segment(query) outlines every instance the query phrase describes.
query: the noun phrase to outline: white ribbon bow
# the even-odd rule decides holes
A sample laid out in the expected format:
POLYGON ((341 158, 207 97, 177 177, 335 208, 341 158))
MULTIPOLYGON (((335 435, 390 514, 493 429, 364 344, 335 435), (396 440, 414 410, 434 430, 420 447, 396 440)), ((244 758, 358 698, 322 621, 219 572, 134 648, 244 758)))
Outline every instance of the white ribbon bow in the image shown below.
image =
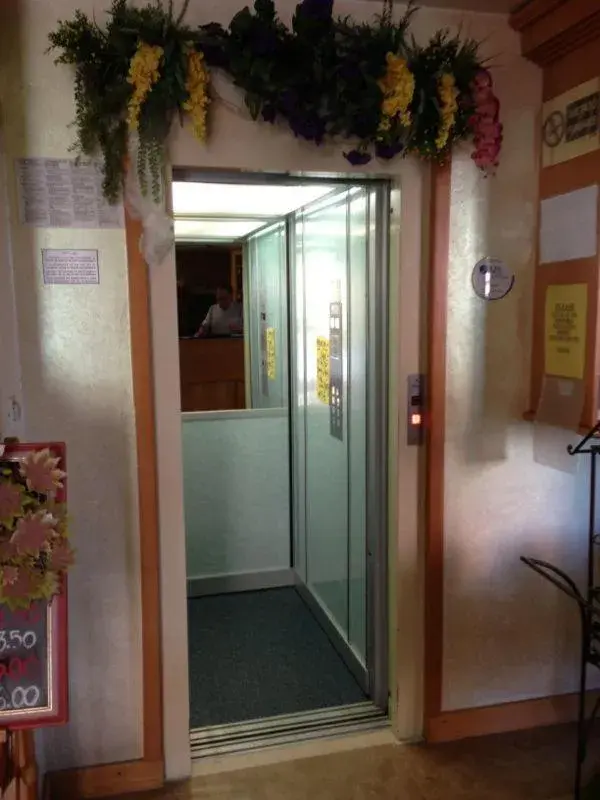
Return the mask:
MULTIPOLYGON (((174 244, 174 226, 172 217, 166 211, 164 207, 164 201, 157 203, 150 194, 143 196, 135 168, 129 168, 127 177, 125 191, 125 201, 128 209, 132 216, 142 222, 143 230, 139 243, 140 251, 149 267, 157 267, 162 263, 171 250, 174 244)), ((132 155, 131 163, 136 164, 135 145, 130 150, 132 155)))

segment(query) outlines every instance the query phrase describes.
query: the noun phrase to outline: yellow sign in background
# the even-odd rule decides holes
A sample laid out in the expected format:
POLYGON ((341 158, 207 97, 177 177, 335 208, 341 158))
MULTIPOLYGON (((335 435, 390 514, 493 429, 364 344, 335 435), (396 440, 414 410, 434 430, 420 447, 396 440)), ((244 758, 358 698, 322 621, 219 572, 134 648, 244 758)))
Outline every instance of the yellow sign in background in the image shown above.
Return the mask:
POLYGON ((325 337, 317 337, 317 396, 320 401, 326 404, 330 403, 330 365, 329 360, 330 352, 329 339, 325 337))
POLYGON ((557 284, 547 286, 545 309, 545 372, 549 375, 582 380, 584 376, 586 343, 587 311, 587 284, 557 284))
POLYGON ((276 340, 275 335, 276 333, 274 328, 267 328, 266 333, 266 348, 267 370, 267 376, 269 380, 276 380, 276 340))

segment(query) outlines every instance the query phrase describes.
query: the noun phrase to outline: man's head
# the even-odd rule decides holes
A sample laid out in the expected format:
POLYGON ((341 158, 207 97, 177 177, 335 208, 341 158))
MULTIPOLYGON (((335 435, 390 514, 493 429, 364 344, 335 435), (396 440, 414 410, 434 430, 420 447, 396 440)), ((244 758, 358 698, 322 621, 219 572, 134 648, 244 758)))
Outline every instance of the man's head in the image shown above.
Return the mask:
POLYGON ((231 285, 224 285, 218 287, 216 291, 216 297, 217 303, 221 308, 225 310, 230 307, 233 301, 233 291, 231 285))

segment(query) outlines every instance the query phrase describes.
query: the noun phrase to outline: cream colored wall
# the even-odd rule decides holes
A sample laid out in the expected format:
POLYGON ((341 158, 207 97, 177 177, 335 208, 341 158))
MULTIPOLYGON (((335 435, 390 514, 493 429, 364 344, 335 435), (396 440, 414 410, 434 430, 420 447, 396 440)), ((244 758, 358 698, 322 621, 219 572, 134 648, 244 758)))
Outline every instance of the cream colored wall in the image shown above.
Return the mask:
POLYGON ((22 396, 19 338, 16 311, 9 209, 6 174, 6 163, 4 141, 0 131, 0 285, 3 289, 0 293, 0 441, 7 436, 23 438, 24 416, 20 401, 22 396))
POLYGON ((522 413, 529 408, 529 377, 535 240, 537 137, 539 128, 540 74, 505 46, 502 50, 502 68, 495 73, 506 131, 501 166, 493 181, 480 180, 466 152, 457 153, 452 166, 452 198, 448 314, 447 410, 445 528, 444 654, 443 707, 447 710, 570 692, 577 687, 578 621, 573 604, 518 561, 521 554, 546 559, 581 577, 585 556, 587 481, 584 464, 573 460, 565 453, 566 443, 576 441, 577 434, 547 429, 522 421, 522 413), (487 305, 477 299, 469 287, 471 266, 484 254, 503 258, 516 273, 515 289, 505 300, 487 305))
MULTIPOLYGON (((421 733, 422 617, 422 512, 423 489, 421 452, 404 444, 404 394, 407 375, 423 368, 426 251, 422 243, 427 234, 427 219, 422 217, 427 199, 426 172, 415 161, 391 163, 387 175, 402 184, 402 206, 398 227, 394 216, 392 228, 392 252, 399 253, 401 268, 391 285, 398 291, 392 298, 392 326, 398 336, 392 349, 393 395, 399 403, 392 413, 392 433, 398 446, 396 510, 396 533, 391 546, 392 583, 391 644, 395 678, 392 690, 394 727, 399 738, 411 738, 421 733)), ((251 123, 244 111, 238 112, 239 97, 226 82, 216 81, 221 101, 212 107, 212 135, 207 147, 198 146, 187 130, 174 129, 170 156, 174 166, 321 173, 348 173, 348 166, 336 147, 315 148, 292 140, 287 132, 251 123)), ((464 32, 486 41, 486 53, 500 54, 500 88, 506 89, 514 79, 524 82, 517 94, 522 100, 507 102, 507 135, 520 136, 519 102, 529 103, 529 117, 532 121, 541 95, 537 71, 517 57, 518 40, 501 17, 422 10, 416 18, 415 32, 421 39, 431 34, 433 30, 462 23, 464 32)), ((162 400, 158 403, 159 448, 171 465, 179 431, 174 398, 167 398, 169 383, 156 365, 163 364, 168 371, 171 355, 167 350, 175 316, 174 302, 164 300, 174 296, 173 267, 166 264, 152 276, 153 290, 161 300, 160 318, 155 318, 156 381, 162 400)), ((230 0, 190 9, 190 19, 228 21, 237 6, 230 0)), ((357 19, 368 18, 374 11, 370 2, 338 2, 336 9, 357 19)), ((171 490, 175 482, 166 483, 167 467, 160 513, 177 515, 177 493, 171 490)), ((446 667, 444 690, 463 685, 461 670, 465 659, 446 667)), ((174 597, 171 588, 177 573, 175 565, 162 600, 172 613, 183 607, 183 599, 174 597)), ((512 176, 522 170, 522 159, 512 146, 506 168, 512 176)), ((183 742, 186 731, 172 713, 169 739, 183 742)), ((173 707, 181 706, 181 693, 174 681, 165 686, 165 697, 173 697, 173 707)), ((470 283, 458 283, 457 293, 463 303, 471 296, 470 283)), ((166 663, 177 669, 178 648, 165 652, 166 663)), ((516 210, 505 206, 497 216, 502 233, 505 227, 504 216, 516 210)), ((469 494, 470 476, 464 474, 461 492, 469 494)), ((455 594, 449 582, 447 608, 452 609, 455 594)), ((523 229, 532 235, 533 219, 523 219, 523 229)), ((451 609, 445 626, 451 631, 456 620, 451 609)), ((384 169, 381 164, 367 166, 366 173, 384 169)), ((460 219, 460 206, 453 199, 453 214, 460 219)), ((477 177, 478 187, 492 183, 477 177)), ((528 181, 535 186, 531 163, 528 181)), ((163 557, 175 559, 175 548, 163 557)), ((461 507, 460 514, 468 515, 468 507, 461 507)), ((480 521, 468 518, 469 527, 480 521)), ((185 574, 179 562, 179 578, 185 574)), ((504 658, 509 664, 512 652, 504 658)))
MULTIPOLYGON (((9 174, 27 436, 64 438, 69 445, 71 510, 79 563, 71 582, 71 725, 43 735, 49 769, 135 758, 141 754, 140 610, 136 515, 135 453, 124 233, 25 229, 15 222, 14 176, 9 174), (43 287, 40 277, 41 247, 99 247, 102 279, 98 287, 43 287)), ((554 500, 547 515, 549 492, 573 481, 559 476, 547 491, 544 469, 531 466, 531 430, 515 421, 510 427, 505 458, 472 461, 472 447, 465 442, 466 409, 483 408, 476 389, 487 366, 476 353, 473 333, 481 333, 484 318, 473 305, 468 280, 469 259, 480 253, 485 220, 469 192, 474 179, 468 165, 453 172, 453 218, 461 225, 474 216, 468 254, 459 234, 453 242, 450 320, 448 491, 445 705, 493 700, 493 692, 476 691, 486 682, 510 682, 512 664, 523 657, 513 638, 496 647, 496 662, 490 667, 478 636, 490 618, 502 617, 507 601, 494 594, 483 611, 480 592, 472 590, 470 553, 476 553, 475 568, 493 551, 493 564, 505 563, 511 603, 515 586, 539 604, 553 605, 554 596, 535 582, 529 583, 510 554, 515 536, 523 537, 523 502, 515 496, 512 475, 526 469, 536 508, 527 510, 527 531, 541 538, 550 527, 556 540, 560 530, 553 518, 568 519, 572 501, 554 500), (480 551, 480 514, 485 504, 502 512, 493 531, 488 516, 486 548, 480 551), (500 491, 485 502, 479 492, 483 472, 500 491), (472 616, 475 638, 465 635, 464 617, 472 616), (530 445, 517 445, 516 432, 524 429, 530 445), (457 308, 467 308, 466 321, 458 322, 457 308)), ((394 419, 399 444, 397 518, 391 575, 396 579, 393 623, 396 662, 395 725, 402 737, 416 734, 420 727, 421 590, 420 561, 422 486, 419 475, 421 453, 404 445, 402 401, 406 375, 421 368, 426 218, 422 216, 427 174, 418 164, 398 162, 390 168, 403 185, 400 237, 393 241, 402 260, 392 304, 398 345, 392 353, 400 401, 394 419)), ((183 520, 181 502, 181 450, 176 371, 174 264, 169 260, 151 275, 155 355, 162 558, 163 647, 168 678, 165 684, 166 767, 171 778, 189 771, 183 520)), ((45 51, 48 32, 80 6, 100 18, 106 3, 89 0, 21 0, 2 12, 0 62, 9 170, 16 156, 65 156, 73 133, 66 128, 73 115, 72 78, 67 68, 55 68, 45 51)), ((535 71, 515 59, 517 41, 501 17, 424 10, 419 14, 414 30, 421 39, 437 28, 462 22, 465 32, 487 39, 486 50, 502 54, 508 147, 499 188, 492 188, 495 229, 519 263, 519 281, 513 297, 493 310, 496 329, 520 348, 510 390, 510 419, 516 419, 524 396, 527 324, 531 294, 521 245, 534 223, 512 206, 533 187, 530 157, 517 151, 522 130, 533 132, 531 112, 520 107, 539 100, 535 71), (503 318, 506 309, 520 320, 517 337, 503 318), (508 88, 514 84, 517 100, 507 100, 508 88)), ((315 149, 294 140, 287 132, 256 125, 220 102, 213 107, 211 144, 202 149, 186 131, 175 130, 171 150, 173 164, 280 171, 348 172, 339 148, 315 149)), ((538 677, 540 656, 562 665, 556 624, 546 633, 528 616, 527 657, 515 694, 538 677)), ((227 21, 241 3, 212 1, 190 7, 190 22, 227 21)), ((349 0, 337 5, 339 13, 367 19, 380 9, 365 0, 349 0)), ((501 400, 497 399, 493 419, 507 419, 501 400)), ((475 198, 495 184, 476 182, 475 198)), ((521 608, 512 620, 525 631, 521 608)))
POLYGON ((13 159, 23 156, 65 157, 73 134, 66 126, 73 115, 73 82, 68 70, 55 68, 46 52, 48 31, 54 28, 59 17, 70 16, 80 2, 31 2, 3 4, 0 26, 0 74, 4 140, 7 153, 8 181, 26 428, 24 435, 31 440, 66 440, 68 450, 69 504, 78 563, 70 581, 70 682, 71 721, 68 727, 45 732, 42 738, 52 768, 136 758, 141 754, 141 654, 139 569, 131 364, 124 232, 36 229, 20 226, 17 219, 13 159), (41 252, 41 247, 99 249, 100 286, 44 286, 41 277, 41 252))

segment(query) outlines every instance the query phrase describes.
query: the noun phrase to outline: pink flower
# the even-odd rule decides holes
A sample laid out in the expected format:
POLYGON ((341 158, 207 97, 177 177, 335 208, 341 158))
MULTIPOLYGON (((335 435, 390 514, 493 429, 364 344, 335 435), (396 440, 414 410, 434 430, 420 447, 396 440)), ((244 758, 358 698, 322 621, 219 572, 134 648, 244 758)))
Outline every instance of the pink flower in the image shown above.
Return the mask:
POLYGON ((498 121, 500 104, 498 99, 493 92, 491 74, 486 70, 479 70, 472 84, 472 99, 475 106, 474 111, 469 120, 469 126, 472 130, 475 148, 472 157, 475 163, 482 171, 487 172, 498 165, 501 145, 503 139, 501 123, 498 121))
POLYGON ((15 545, 10 541, 4 541, 0 543, 0 564, 6 563, 12 559, 17 555, 17 550, 15 545))
POLYGON ((19 569, 14 566, 6 566, 0 570, 0 581, 2 586, 12 585, 18 580, 19 576, 19 569))
POLYGON ((493 80, 490 71, 482 68, 477 73, 474 79, 473 84, 475 89, 480 89, 491 88, 493 84, 493 80))
POLYGON ((55 521, 52 516, 43 511, 35 514, 29 513, 18 521, 15 531, 11 539, 11 543, 14 544, 19 554, 28 554, 37 555, 42 548, 48 544, 49 537, 55 534, 53 527, 55 521))
POLYGON ((14 518, 18 516, 22 513, 22 491, 19 486, 8 481, 2 481, 0 484, 0 522, 7 524, 11 524, 14 518))
POLYGON ((27 486, 29 490, 45 495, 50 495, 63 486, 62 480, 66 475, 63 471, 58 468, 59 458, 53 457, 48 449, 29 453, 25 458, 21 464, 21 473, 26 480, 27 486))
POLYGON ((54 546, 51 551, 49 561, 49 567, 54 570, 63 571, 72 565, 74 561, 74 552, 67 542, 63 540, 54 546))
POLYGON ((16 580, 10 584, 2 585, 1 594, 5 597, 15 599, 27 599, 39 589, 40 582, 40 578, 25 570, 19 570, 16 580))
POLYGON ((482 97, 481 102, 477 103, 477 112, 476 119, 492 122, 497 121, 499 112, 499 100, 494 95, 482 97))

